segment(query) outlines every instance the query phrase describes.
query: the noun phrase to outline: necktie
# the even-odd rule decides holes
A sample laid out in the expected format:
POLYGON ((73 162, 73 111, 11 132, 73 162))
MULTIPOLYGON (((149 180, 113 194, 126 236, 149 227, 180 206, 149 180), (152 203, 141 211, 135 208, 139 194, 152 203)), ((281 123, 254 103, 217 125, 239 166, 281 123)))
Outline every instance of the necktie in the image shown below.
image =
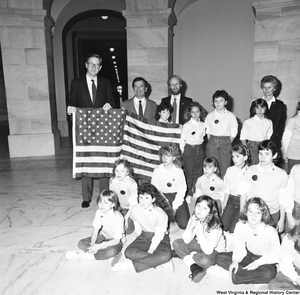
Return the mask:
POLYGON ((95 83, 94 84, 94 79, 91 79, 92 83, 92 100, 93 104, 95 104, 96 94, 97 89, 95 83))
POLYGON ((177 107, 177 100, 174 96, 173 107, 173 123, 176 123, 177 107))
POLYGON ((139 116, 143 116, 143 113, 142 102, 143 101, 139 100, 139 116))

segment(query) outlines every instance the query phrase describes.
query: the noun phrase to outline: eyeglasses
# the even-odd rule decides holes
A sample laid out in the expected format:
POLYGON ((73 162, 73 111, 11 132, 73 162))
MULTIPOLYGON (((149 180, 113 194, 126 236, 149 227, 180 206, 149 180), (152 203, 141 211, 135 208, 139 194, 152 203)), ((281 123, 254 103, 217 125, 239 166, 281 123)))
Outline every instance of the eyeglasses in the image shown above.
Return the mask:
POLYGON ((88 64, 88 66, 93 68, 94 66, 97 70, 98 69, 102 66, 99 64, 95 64, 91 62, 86 63, 88 64))

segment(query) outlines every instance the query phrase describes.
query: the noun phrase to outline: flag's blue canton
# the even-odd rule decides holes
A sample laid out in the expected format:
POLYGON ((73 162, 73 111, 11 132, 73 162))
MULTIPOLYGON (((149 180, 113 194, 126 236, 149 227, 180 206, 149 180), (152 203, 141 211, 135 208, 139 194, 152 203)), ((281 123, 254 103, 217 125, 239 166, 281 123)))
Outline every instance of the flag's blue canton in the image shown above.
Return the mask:
POLYGON ((76 115, 76 132, 77 130, 76 143, 78 145, 108 145, 106 146, 114 145, 118 145, 122 143, 122 134, 124 115, 126 113, 114 110, 111 112, 105 112, 101 109, 79 109, 76 115))

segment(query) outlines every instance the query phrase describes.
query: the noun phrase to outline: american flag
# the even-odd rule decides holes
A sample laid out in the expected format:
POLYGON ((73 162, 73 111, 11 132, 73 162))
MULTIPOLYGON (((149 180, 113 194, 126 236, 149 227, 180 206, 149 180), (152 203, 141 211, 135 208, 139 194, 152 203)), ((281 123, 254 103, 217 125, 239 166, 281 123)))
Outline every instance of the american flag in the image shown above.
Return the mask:
POLYGON ((105 111, 102 109, 98 109, 76 108, 76 111, 73 115, 73 178, 79 178, 85 176, 98 178, 101 177, 108 177, 112 176, 112 170, 115 162, 120 156, 122 146, 123 134, 123 127, 126 114, 124 109, 112 109, 105 111))
POLYGON ((149 124, 146 119, 139 117, 132 113, 127 112, 124 128, 122 149, 121 153, 121 157, 129 160, 134 169, 134 173, 138 178, 142 178, 147 180, 151 180, 153 170, 160 164, 160 160, 158 152, 161 146, 171 143, 175 143, 179 144, 180 141, 181 131, 178 124, 168 124, 157 122, 149 124))

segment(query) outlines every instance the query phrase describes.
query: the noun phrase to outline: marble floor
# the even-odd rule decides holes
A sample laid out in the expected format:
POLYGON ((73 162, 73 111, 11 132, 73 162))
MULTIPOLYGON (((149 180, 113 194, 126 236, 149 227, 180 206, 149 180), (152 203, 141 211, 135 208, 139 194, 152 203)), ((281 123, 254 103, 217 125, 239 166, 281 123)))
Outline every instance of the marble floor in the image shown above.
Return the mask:
MULTIPOLYGON (((0 275, 0 295, 44 295, 48 294, 57 295, 127 294, 136 295, 195 294, 217 294, 216 290, 251 290, 266 287, 262 286, 244 285, 234 286, 229 279, 208 275, 198 284, 192 283, 188 277, 189 271, 180 259, 173 259, 176 271, 172 273, 165 269, 156 270, 152 269, 139 274, 132 271, 112 272, 107 261, 66 260, 63 255, 70 250, 77 250, 77 242, 81 239, 90 235, 92 231, 91 225, 96 208, 95 197, 89 209, 81 209, 81 189, 80 180, 72 179, 71 169, 72 165, 72 155, 70 146, 66 144, 55 156, 32 158, 18 158, 10 159, 7 144, 7 130, 1 126, 0 131, 0 221, 0 254, 1 258, 0 275)), ((181 236, 182 231, 174 225, 171 231, 171 240, 181 236)), ((93 196, 98 194, 97 188, 93 196)), ((129 242, 134 237, 128 237, 129 242)))

